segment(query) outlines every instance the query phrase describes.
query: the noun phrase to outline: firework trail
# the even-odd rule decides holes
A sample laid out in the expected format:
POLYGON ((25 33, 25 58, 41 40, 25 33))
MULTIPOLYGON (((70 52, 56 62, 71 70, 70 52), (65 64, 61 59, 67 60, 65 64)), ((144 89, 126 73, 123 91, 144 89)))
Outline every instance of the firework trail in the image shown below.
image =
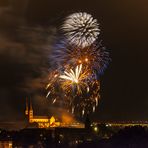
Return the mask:
POLYGON ((66 106, 72 113, 79 114, 81 111, 81 115, 84 115, 86 111, 86 113, 94 112, 96 108, 98 105, 98 101, 100 97, 99 95, 100 85, 99 81, 95 80, 91 80, 90 82, 90 74, 89 70, 85 69, 85 65, 83 68, 82 65, 83 64, 79 64, 74 70, 72 69, 66 70, 65 69, 64 74, 58 74, 52 73, 52 74, 49 80, 51 80, 50 81, 46 88, 49 90, 47 95, 47 99, 50 95, 51 99, 53 105, 58 99, 62 99, 60 98, 61 94, 61 90, 59 95, 56 89, 58 85, 59 86, 61 87, 63 92, 65 95, 65 101, 64 103, 68 105, 66 106))
POLYGON ((95 81, 89 84, 89 85, 86 89, 89 87, 89 90, 91 91, 84 91, 84 92, 79 94, 75 93, 71 96, 69 95, 68 97, 70 98, 71 97, 72 102, 69 102, 70 106, 71 110, 72 108, 72 113, 77 114, 75 115, 80 115, 81 113, 82 117, 85 113, 86 114, 90 113, 95 112, 96 108, 98 105, 98 104, 100 97, 99 92, 100 88, 100 84, 99 81, 95 81))
POLYGON ((96 19, 94 19, 91 15, 84 12, 79 12, 81 13, 74 13, 68 16, 65 21, 62 27, 62 29, 66 37, 70 44, 75 45, 82 48, 86 47, 90 45, 97 39, 99 34, 100 34, 99 24, 98 24, 96 19))

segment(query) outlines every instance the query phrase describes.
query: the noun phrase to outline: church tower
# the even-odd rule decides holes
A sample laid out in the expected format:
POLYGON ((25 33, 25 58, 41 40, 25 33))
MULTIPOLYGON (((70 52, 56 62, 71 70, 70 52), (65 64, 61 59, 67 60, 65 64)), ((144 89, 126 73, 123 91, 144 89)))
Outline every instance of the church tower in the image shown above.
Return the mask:
POLYGON ((32 122, 33 116, 33 112, 32 103, 30 99, 30 103, 29 114, 29 122, 32 122))
POLYGON ((29 110, 28 103, 28 99, 26 97, 26 106, 25 115, 28 116, 29 110))

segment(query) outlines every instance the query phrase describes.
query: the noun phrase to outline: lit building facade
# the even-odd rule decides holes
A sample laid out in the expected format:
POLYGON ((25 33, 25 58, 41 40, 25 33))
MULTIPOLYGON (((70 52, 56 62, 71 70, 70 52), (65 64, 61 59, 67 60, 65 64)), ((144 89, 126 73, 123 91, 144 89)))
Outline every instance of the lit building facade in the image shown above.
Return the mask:
POLYGON ((53 116, 52 117, 44 116, 34 116, 33 109, 31 101, 29 103, 27 99, 26 98, 26 106, 25 115, 27 116, 29 124, 30 123, 37 123, 38 127, 41 128, 47 128, 54 127, 58 127, 60 126, 60 122, 57 122, 53 116))

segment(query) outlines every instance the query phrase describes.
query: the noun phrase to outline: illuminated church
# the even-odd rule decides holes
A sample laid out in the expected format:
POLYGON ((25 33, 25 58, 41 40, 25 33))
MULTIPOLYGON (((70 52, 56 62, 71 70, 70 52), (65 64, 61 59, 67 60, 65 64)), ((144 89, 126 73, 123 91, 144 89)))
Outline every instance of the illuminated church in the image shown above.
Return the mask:
POLYGON ((56 122, 55 118, 52 116, 53 117, 43 116, 34 116, 33 111, 33 109, 31 101, 28 103, 28 101, 26 98, 26 106, 25 115, 27 116, 29 124, 30 123, 37 123, 38 127, 41 128, 43 128, 56 127, 60 126, 60 122, 56 122))

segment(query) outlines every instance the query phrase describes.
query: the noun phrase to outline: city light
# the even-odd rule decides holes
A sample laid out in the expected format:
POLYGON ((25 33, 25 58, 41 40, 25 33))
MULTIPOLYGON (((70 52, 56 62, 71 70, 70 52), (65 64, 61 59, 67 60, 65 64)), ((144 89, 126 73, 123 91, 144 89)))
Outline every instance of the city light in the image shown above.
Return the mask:
POLYGON ((94 131, 97 132, 98 132, 98 127, 94 127, 94 131))

